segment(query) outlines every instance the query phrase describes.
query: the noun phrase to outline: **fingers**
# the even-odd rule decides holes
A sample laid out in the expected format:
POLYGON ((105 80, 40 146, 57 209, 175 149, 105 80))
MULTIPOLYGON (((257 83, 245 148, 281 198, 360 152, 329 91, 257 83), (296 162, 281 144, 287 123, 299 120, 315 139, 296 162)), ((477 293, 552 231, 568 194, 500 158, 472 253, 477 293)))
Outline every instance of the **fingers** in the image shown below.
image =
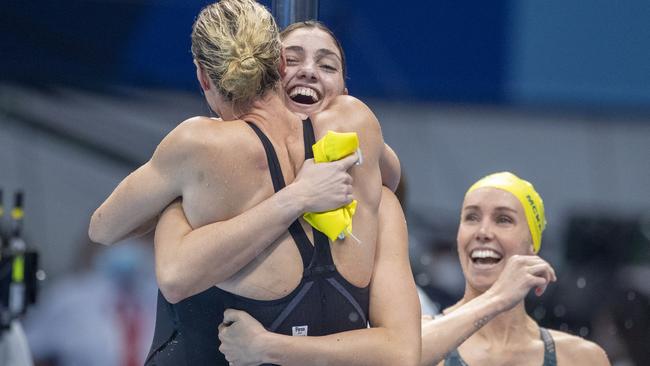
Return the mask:
POLYGON ((239 319, 241 311, 232 309, 226 309, 224 312, 224 318, 223 323, 224 323, 228 326, 235 322, 239 319))
POLYGON ((547 262, 541 258, 537 256, 531 256, 513 255, 510 260, 513 262, 513 265, 520 265, 528 267, 528 273, 538 274, 543 273, 544 278, 547 278, 548 282, 555 282, 557 279, 555 272, 552 266, 547 262))
POLYGON ((548 283, 548 281, 543 277, 536 276, 531 274, 530 277, 530 287, 528 288, 535 288, 535 293, 537 296, 541 296, 546 290, 548 283))
POLYGON ((342 169, 347 171, 350 167, 359 161, 359 155, 356 151, 355 153, 351 154, 344 158, 339 160, 339 165, 342 169))

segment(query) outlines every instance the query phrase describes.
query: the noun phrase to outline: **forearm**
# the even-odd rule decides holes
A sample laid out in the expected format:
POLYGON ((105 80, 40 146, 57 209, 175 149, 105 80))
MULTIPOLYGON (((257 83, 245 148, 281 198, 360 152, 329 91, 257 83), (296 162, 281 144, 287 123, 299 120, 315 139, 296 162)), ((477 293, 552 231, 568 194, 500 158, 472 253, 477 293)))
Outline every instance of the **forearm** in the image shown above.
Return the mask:
POLYGON ((318 337, 294 337, 269 333, 264 352, 264 362, 285 365, 301 365, 322 363, 329 365, 417 365, 419 347, 409 344, 417 342, 406 342, 404 338, 384 328, 368 328, 318 337))
POLYGON ((93 214, 90 221, 89 236, 92 241, 107 245, 113 244, 127 237, 140 234, 151 230, 159 213, 174 198, 171 194, 164 197, 156 195, 152 196, 145 186, 131 181, 138 179, 141 172, 137 170, 121 182, 111 194, 93 214))
POLYGON ((468 338, 501 312, 503 307, 499 298, 488 293, 486 293, 458 307, 454 310, 446 315, 437 317, 422 326, 422 350, 421 365, 435 365, 446 357, 449 352, 458 347, 468 338))
POLYGON ((177 222, 187 223, 180 207, 176 210, 176 217, 165 212, 161 217, 156 232, 156 262, 158 279, 161 289, 170 302, 176 302, 224 281, 250 263, 287 231, 291 223, 302 214, 303 208, 301 201, 295 197, 289 186, 237 216, 227 220, 209 224, 193 230, 188 224, 179 230, 177 222))

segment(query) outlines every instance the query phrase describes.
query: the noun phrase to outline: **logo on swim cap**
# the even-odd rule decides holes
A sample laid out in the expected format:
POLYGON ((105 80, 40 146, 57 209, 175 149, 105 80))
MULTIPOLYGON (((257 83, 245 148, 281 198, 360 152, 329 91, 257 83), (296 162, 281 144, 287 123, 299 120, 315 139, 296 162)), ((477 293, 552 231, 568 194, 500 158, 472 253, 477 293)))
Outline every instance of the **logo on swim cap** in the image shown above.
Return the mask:
POLYGON ((541 221, 537 207, 534 202, 530 195, 527 195, 526 197, 531 207, 534 214, 535 219, 539 230, 541 231, 542 229, 541 221))

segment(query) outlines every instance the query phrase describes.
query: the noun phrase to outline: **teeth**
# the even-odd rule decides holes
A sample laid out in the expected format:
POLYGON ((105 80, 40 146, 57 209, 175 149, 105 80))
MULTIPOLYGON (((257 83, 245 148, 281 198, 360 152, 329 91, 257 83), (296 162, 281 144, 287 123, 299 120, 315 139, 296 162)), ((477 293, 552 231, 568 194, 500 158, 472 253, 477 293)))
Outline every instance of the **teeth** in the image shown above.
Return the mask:
POLYGON ((482 250, 476 250, 471 253, 471 257, 472 259, 481 258, 487 258, 502 259, 501 255, 496 252, 492 250, 486 249, 482 250))
POLYGON ((293 98, 299 95, 311 97, 314 102, 316 102, 319 100, 317 92, 313 89, 305 87, 294 87, 296 88, 292 89, 289 95, 292 99, 293 98))

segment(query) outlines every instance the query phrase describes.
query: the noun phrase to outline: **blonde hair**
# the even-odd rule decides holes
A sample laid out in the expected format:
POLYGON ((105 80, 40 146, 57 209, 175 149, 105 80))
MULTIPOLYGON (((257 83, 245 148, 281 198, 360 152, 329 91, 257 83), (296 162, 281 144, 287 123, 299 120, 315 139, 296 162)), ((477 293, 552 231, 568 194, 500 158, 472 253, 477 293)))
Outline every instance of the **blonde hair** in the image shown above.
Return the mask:
POLYGON ((252 0, 223 0, 203 8, 194 23, 191 37, 193 57, 206 72, 221 94, 228 100, 234 102, 237 107, 245 109, 258 97, 262 96, 268 90, 274 88, 280 79, 279 67, 281 56, 281 46, 278 28, 270 12, 262 5, 252 0))

